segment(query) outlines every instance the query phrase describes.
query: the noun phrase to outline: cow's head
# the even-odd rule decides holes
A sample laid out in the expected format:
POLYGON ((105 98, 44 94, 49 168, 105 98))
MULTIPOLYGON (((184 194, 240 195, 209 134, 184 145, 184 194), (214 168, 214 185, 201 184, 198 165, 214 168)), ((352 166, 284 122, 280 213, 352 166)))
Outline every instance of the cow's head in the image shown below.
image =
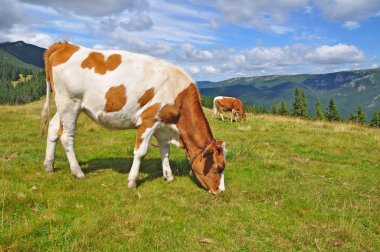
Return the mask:
POLYGON ((240 116, 240 113, 239 115, 241 121, 246 121, 247 114, 243 111, 240 116))
POLYGON ((221 192, 225 190, 224 183, 225 153, 226 155, 225 143, 222 141, 214 141, 210 144, 209 144, 203 152, 195 158, 192 164, 192 174, 194 174, 203 187, 207 189, 211 193, 216 194, 221 192))
POLYGON ((233 114, 238 116, 240 121, 246 121, 246 118, 247 116, 244 110, 242 111, 239 110, 241 109, 235 109, 237 110, 232 110, 232 112, 233 114))

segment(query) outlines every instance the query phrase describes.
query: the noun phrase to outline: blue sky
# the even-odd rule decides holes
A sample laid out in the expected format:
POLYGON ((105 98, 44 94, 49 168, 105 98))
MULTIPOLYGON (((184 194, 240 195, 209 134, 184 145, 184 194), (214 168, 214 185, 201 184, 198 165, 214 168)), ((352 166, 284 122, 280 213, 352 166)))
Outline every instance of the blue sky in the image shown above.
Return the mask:
POLYGON ((66 40, 73 43, 96 49, 120 49, 147 54, 162 58, 182 67, 196 80, 221 80, 234 77, 277 74, 323 73, 336 71, 379 67, 380 37, 380 0, 280 0, 276 1, 258 0, 190 0, 186 1, 156 0, 54 0, 0 0, 0 42, 22 40, 45 48, 55 41, 66 40))

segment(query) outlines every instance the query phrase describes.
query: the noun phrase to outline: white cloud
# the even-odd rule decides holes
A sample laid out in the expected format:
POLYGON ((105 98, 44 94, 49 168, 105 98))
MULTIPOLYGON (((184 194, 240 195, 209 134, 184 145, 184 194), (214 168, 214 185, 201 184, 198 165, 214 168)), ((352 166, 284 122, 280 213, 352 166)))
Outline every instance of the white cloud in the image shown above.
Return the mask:
POLYGON ((249 0, 237 0, 233 1, 227 0, 216 0, 215 7, 221 11, 223 15, 223 19, 228 22, 237 23, 246 23, 260 29, 265 29, 269 28, 274 25, 281 25, 288 17, 288 13, 292 10, 299 8, 304 8, 307 4, 309 0, 279 0, 275 2, 264 0, 257 0, 253 1, 249 0))
POLYGON ((360 27, 360 23, 356 21, 347 21, 343 24, 343 28, 344 27, 350 30, 356 29, 360 27))
POLYGON ((189 61, 205 61, 213 59, 214 56, 212 52, 208 50, 201 50, 196 48, 191 44, 183 44, 180 48, 184 51, 178 55, 182 59, 189 61))
POLYGON ((134 31, 145 30, 151 28, 153 25, 153 23, 150 17, 147 13, 136 13, 138 14, 133 14, 127 22, 122 22, 121 21, 120 26, 126 30, 130 31, 134 31))
POLYGON ((117 28, 111 35, 113 40, 116 41, 125 43, 127 47, 127 49, 137 52, 144 53, 157 56, 162 56, 167 54, 171 52, 172 50, 171 46, 169 44, 159 43, 148 43, 134 36, 130 35, 129 35, 119 28, 117 28))
POLYGON ((192 74, 198 74, 200 72, 200 68, 195 66, 189 66, 191 67, 186 67, 187 70, 192 74))
POLYGON ((318 7, 322 10, 325 17, 332 20, 339 20, 344 21, 348 20, 355 21, 366 19, 377 14, 380 10, 380 1, 376 0, 322 0, 317 2, 318 7))
POLYGON ((278 25, 271 25, 270 28, 274 33, 282 35, 283 34, 285 34, 290 33, 295 31, 295 29, 294 28, 278 25))
POLYGON ((358 62, 364 61, 365 57, 362 52, 353 45, 349 45, 340 43, 339 44, 332 46, 325 45, 318 47, 313 51, 306 55, 306 59, 314 63, 327 64, 338 64, 358 62))
POLYGON ((99 0, 95 1, 91 0, 56 0, 52 1, 48 0, 20 0, 23 2, 28 3, 34 5, 38 5, 52 8, 60 12, 71 12, 77 15, 82 15, 96 17, 104 16, 108 16, 121 13, 126 10, 133 11, 138 11, 147 9, 150 6, 146 0, 99 0))
POLYGON ((0 30, 6 29, 4 30, 6 30, 10 28, 15 24, 21 23, 23 20, 23 16, 21 10, 21 4, 12 0, 2 0, 1 4, 0 13, 0 30))
POLYGON ((213 66, 204 66, 203 69, 206 73, 210 74, 214 74, 218 73, 218 70, 213 66))
POLYGON ((13 27, 9 30, 7 34, 4 35, 5 39, 9 41, 19 41, 19 40, 36 45, 42 47, 46 48, 54 42, 53 38, 49 35, 44 33, 37 32, 28 28, 27 26, 19 25, 13 25, 13 27))

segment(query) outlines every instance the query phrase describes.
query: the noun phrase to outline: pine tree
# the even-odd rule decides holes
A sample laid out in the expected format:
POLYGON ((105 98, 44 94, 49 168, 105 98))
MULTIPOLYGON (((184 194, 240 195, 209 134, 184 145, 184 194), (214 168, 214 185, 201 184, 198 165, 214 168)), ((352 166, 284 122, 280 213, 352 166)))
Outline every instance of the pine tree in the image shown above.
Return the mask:
POLYGON ((327 120, 330 121, 338 121, 340 120, 340 116, 335 104, 335 102, 333 98, 332 97, 329 103, 329 106, 327 107, 325 115, 327 120))
POLYGON ((273 104, 271 109, 271 113, 275 115, 278 114, 278 110, 275 104, 273 104))
POLYGON ((307 107, 307 103, 305 93, 297 87, 296 86, 295 93, 295 99, 293 105, 293 112, 292 114, 293 116, 306 118, 308 117, 307 107))
POLYGON ((279 111, 279 114, 285 116, 289 114, 286 104, 284 100, 282 100, 281 103, 279 111))
POLYGON ((301 105, 302 110, 300 111, 302 111, 302 115, 300 115, 304 118, 308 118, 307 102, 306 96, 304 92, 302 90, 301 93, 301 103, 302 107, 301 105))
POLYGON ((374 111, 372 115, 371 122, 370 120, 369 126, 372 127, 377 128, 375 127, 380 128, 380 113, 378 111, 374 111))
POLYGON ((349 121, 354 122, 352 123, 357 123, 357 115, 353 112, 351 112, 349 116, 349 121))
POLYGON ((363 107, 359 105, 357 112, 357 123, 362 124, 362 125, 366 124, 366 117, 364 112, 362 108, 363 107))
POLYGON ((322 110, 322 105, 319 99, 318 99, 316 103, 315 112, 316 110, 315 115, 315 119, 318 120, 324 120, 325 118, 325 116, 322 110))

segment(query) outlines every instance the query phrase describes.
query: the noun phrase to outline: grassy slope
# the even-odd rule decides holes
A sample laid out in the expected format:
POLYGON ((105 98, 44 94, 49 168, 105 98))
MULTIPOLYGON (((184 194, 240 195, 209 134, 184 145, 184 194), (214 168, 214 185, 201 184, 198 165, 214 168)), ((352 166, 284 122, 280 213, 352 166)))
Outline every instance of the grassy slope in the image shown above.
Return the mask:
POLYGON ((240 125, 216 120, 210 120, 215 137, 225 139, 229 150, 226 174, 226 192, 217 196, 212 196, 202 189, 188 176, 189 166, 182 150, 172 147, 171 162, 176 181, 168 185, 162 180, 158 148, 150 148, 148 155, 142 164, 139 187, 133 191, 126 188, 126 181, 131 163, 135 131, 111 131, 100 128, 83 115, 79 119, 76 147, 78 158, 88 178, 80 182, 71 177, 66 159, 61 144, 57 148, 56 174, 45 174, 42 167, 46 139, 38 135, 39 115, 42 105, 41 101, 25 106, 0 106, 0 146, 1 184, 0 199, 1 214, 0 250, 21 251, 41 250, 90 251, 208 251, 318 250, 380 251, 380 131, 344 124, 332 124, 269 116, 250 116, 248 122, 240 125))

